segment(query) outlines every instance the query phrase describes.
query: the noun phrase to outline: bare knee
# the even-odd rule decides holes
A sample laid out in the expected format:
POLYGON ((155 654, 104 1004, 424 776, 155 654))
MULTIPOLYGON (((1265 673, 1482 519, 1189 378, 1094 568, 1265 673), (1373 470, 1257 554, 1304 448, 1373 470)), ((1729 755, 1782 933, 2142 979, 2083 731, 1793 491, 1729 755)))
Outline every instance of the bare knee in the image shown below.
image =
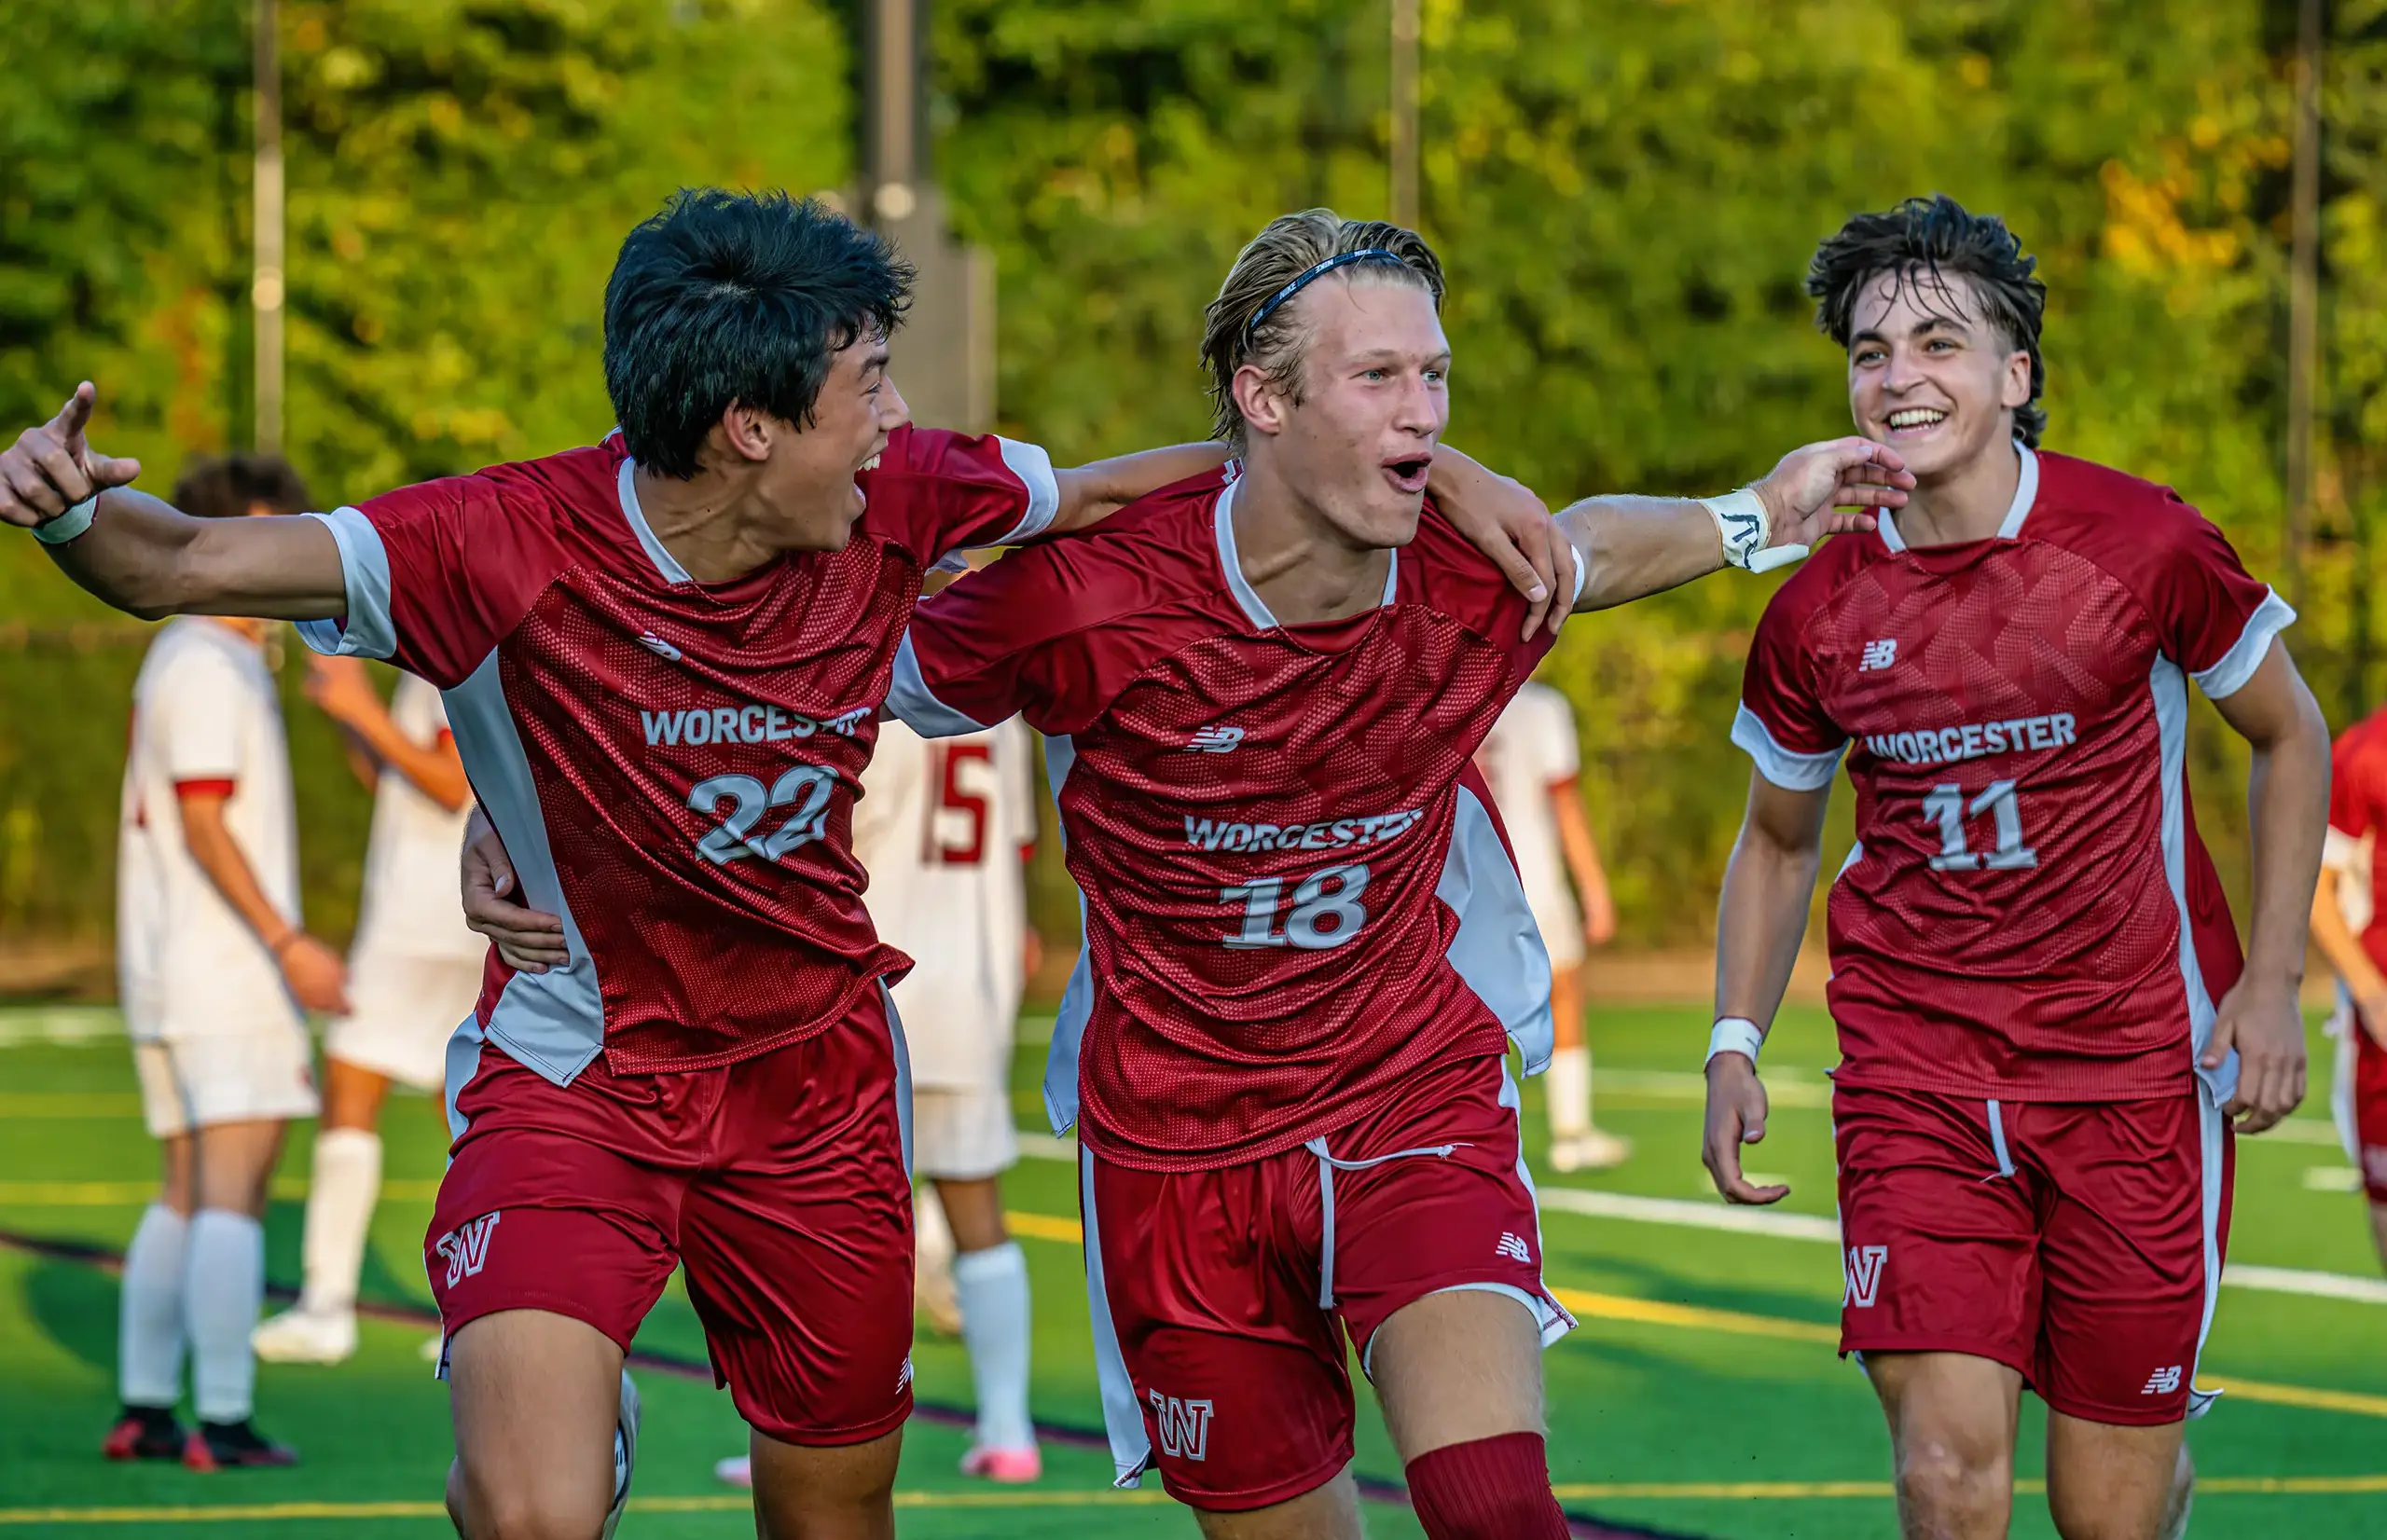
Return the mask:
POLYGON ((2002 1439, 1983 1437, 1974 1430, 1932 1426, 1907 1429, 1896 1439, 1896 1477, 1899 1505, 1910 1540, 1963 1540, 1978 1533, 2004 1533, 2003 1517, 2011 1499, 2012 1454, 2002 1439))
POLYGON ((611 1503, 611 1492, 564 1477, 564 1473, 545 1474, 514 1467, 476 1470, 462 1460, 450 1472, 448 1509, 462 1540, 597 1540, 611 1503))

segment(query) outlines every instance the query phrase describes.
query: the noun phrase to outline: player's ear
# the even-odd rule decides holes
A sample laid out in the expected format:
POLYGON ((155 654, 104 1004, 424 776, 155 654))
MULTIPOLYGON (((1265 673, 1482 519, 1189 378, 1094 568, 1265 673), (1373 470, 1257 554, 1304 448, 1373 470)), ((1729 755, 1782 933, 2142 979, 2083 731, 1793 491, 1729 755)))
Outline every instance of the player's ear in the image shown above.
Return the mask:
POLYGON ((1232 381, 1232 395, 1240 413, 1250 430, 1273 435, 1284 430, 1286 410, 1290 404, 1281 387, 1259 365, 1247 363, 1238 369, 1232 381))
POLYGON ((2029 404, 2032 371, 2030 356, 2027 351, 2017 350, 2008 357, 2001 392, 2001 406, 2017 410, 2029 404))
POLYGON ((734 400, 724 411, 716 429, 724 447, 734 461, 761 462, 768 458, 774 434, 790 427, 762 409, 734 400))

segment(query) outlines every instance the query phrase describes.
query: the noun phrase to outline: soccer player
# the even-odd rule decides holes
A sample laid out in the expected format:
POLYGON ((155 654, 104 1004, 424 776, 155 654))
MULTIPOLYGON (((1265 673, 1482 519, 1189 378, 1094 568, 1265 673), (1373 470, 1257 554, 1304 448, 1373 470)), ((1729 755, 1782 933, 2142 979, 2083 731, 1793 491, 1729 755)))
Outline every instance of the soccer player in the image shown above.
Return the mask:
POLYGON ((521 892, 558 917, 552 968, 491 967, 476 1014, 451 1044, 448 1093, 457 1140, 424 1247, 444 1321, 458 1451, 448 1506, 465 1534, 611 1535, 628 1497, 637 1401, 620 1365, 633 1330, 681 1262, 717 1367, 752 1429, 758 1523, 766 1535, 885 1536, 909 1381, 911 1252, 902 1045, 882 983, 906 961, 872 932, 849 841, 854 791, 922 571, 956 548, 1073 529, 1220 454, 1202 445, 1057 473, 1033 446, 907 429, 907 411, 885 367, 910 274, 883 241, 811 201, 707 189, 683 193, 627 239, 606 291, 604 367, 620 429, 594 447, 397 490, 350 509, 226 529, 125 488, 139 469, 87 445, 91 387, 0 456, 0 520, 32 528, 58 566, 105 600, 141 614, 222 611, 293 618, 320 651, 389 658, 441 688, 478 804, 515 857, 521 892))
POLYGON ((2221 532, 2167 488, 2035 447, 2045 426, 2039 340, 2045 288, 2004 225, 1940 197, 1856 217, 1818 249, 1809 279, 1824 330, 1844 347, 1855 422, 1902 458, 1918 483, 1906 507, 1828 545, 1773 595, 1755 636, 1733 736, 1757 766, 1719 907, 1718 1023, 1707 1061, 1706 1164, 1728 1200, 1772 1203, 1787 1190, 1748 1182, 1738 1151, 1765 1129, 1757 1052, 1789 977, 1808 914, 1830 784, 1843 755, 1856 791, 1857 844, 1830 887, 1831 1007, 1842 1051, 1833 1104, 1845 1263, 1842 1351, 1859 1354, 1889 1421, 1904 1533, 1963 1540, 2008 1533, 2018 1396, 2026 1384, 2049 1405, 2048 1499, 2067 1539, 2177 1535, 2192 1493, 2182 1423, 2209 1399, 2193 1380, 2220 1280, 2229 1198, 2231 1132, 2270 1128, 2302 1096, 2304 1043, 2296 1000, 2327 796, 2326 728, 2278 637, 2293 612, 2243 569, 2221 532), (2252 747, 2253 932, 2244 958, 2189 806, 2183 755, 2191 681, 2252 747))
POLYGON ((379 1113, 393 1080, 424 1091, 442 1087, 447 1042, 478 998, 487 945, 463 924, 455 898, 455 867, 472 796, 437 689, 415 675, 402 674, 386 708, 357 658, 316 657, 311 661, 309 695, 348 736, 352 767, 376 798, 365 871, 363 912, 349 962, 354 1010, 331 1023, 324 1044, 324 1108, 314 1146, 303 1244, 303 1288, 297 1306, 258 1325, 252 1341, 267 1361, 333 1364, 352 1356, 356 1345, 355 1303, 366 1239, 382 1173, 379 1113))
POLYGON ((1505 825, 1525 894, 1551 961, 1554 1046, 1545 1083, 1552 1138, 1548 1161, 1560 1173, 1613 1168, 1630 1155, 1631 1143, 1592 1122, 1592 1059, 1585 1040, 1580 970, 1587 946, 1602 946, 1614 936, 1615 912, 1598 850, 1583 811, 1578 782, 1579 754, 1573 713, 1562 693, 1550 685, 1530 681, 1520 689, 1480 746, 1475 758, 1505 825))
POLYGON ((2311 911, 2312 934, 2338 978, 2338 1009, 2330 1025, 2339 1044, 2332 1090, 2335 1117, 2350 1155, 2363 1174, 2375 1246, 2387 1265, 2387 926, 2379 919, 2387 897, 2379 885, 2387 873, 2377 858, 2379 833, 2387 824, 2387 710, 2357 723, 2339 737, 2333 751, 2330 809, 2321 877, 2311 911))
MULTIPOLYGON (((178 1458, 193 1469, 291 1464, 296 1453, 261 1437, 251 1422, 255 1371, 249 1339, 264 1296, 263 1216, 269 1181, 289 1120, 316 1112, 304 1010, 343 1006, 340 960, 302 928, 288 756, 277 692, 263 652, 266 625, 249 619, 180 618, 160 628, 136 679, 119 834, 117 922, 120 991, 149 1133, 163 1146, 163 1191, 145 1212, 127 1252, 120 1298, 119 1372, 123 1411, 103 1445, 109 1459, 178 1458), (174 1416, 186 1349, 198 1428, 185 1435, 174 1416)), ((239 456, 196 463, 178 483, 175 500, 198 520, 232 522, 304 508, 308 498, 296 474, 279 460, 239 456)))
MULTIPOLYGON (((1358 1536, 1345 1331, 1378 1390, 1421 1522, 1434 1540, 1522 1540, 1566 1534, 1543 1453, 1538 1351, 1572 1323, 1540 1280, 1537 1215, 1502 1052, 1514 1033, 1533 1072, 1550 1054, 1549 966, 1471 753, 1549 645, 1490 567, 1422 503, 1447 411, 1440 265, 1414 232, 1318 210, 1276 219, 1243 251, 1211 308, 1205 350, 1221 431, 1244 458, 1152 494, 1085 539, 1018 551, 923 603, 898 665, 890 706, 925 731, 965 731, 1020 713, 1045 735, 1069 865, 1084 894, 1087 946, 1065 999, 1044 1090, 1057 1127, 1079 1119, 1087 1271, 1106 1416, 1123 1485, 1152 1463, 1211 1537, 1358 1536)), ((1863 519, 1832 504, 1896 500, 1894 454, 1853 439, 1802 450, 1718 513, 1690 501, 1615 499, 1576 505, 1560 522, 1577 554, 1576 608, 1611 605, 1863 519)))
MULTIPOLYGON (((953 1310, 970 1357, 978 1410, 977 1430, 961 1469, 1003 1483, 1033 1482, 1042 1471, 1028 1404, 1032 1316, 1026 1258, 1005 1229, 999 1177, 1018 1160, 1008 1079, 1023 972, 1037 940, 1027 926, 1022 863, 1035 848, 1029 733, 1016 718, 987 732, 927 740, 898 721, 884 722, 854 816, 854 852, 869 875, 868 908, 883 940, 917 960, 893 992, 911 1057, 913 1170, 932 1190, 918 1197, 915 1297, 953 1310)), ((723 1480, 748 1485, 752 1463, 740 1457, 716 1466, 723 1480)))

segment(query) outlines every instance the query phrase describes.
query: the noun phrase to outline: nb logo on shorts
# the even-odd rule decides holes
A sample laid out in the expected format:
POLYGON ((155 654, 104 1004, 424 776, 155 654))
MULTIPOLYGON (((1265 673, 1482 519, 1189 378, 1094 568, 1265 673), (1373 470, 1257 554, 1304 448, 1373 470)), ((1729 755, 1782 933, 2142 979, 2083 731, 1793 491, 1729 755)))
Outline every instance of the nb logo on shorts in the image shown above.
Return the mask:
POLYGON ((447 1285, 453 1288, 464 1278, 479 1274, 487 1263, 491 1237, 503 1214, 493 1212, 473 1220, 440 1239, 435 1249, 448 1261, 447 1285))
POLYGON ((912 1358, 907 1354, 900 1368, 896 1389, 899 1395, 911 1385, 914 1379, 915 1369, 912 1358))
POLYGON ((1885 670, 1894 665, 1898 642, 1894 639, 1870 641, 1863 648, 1860 655, 1859 671, 1885 670))
POLYGON ((1531 1250, 1527 1243, 1513 1232, 1502 1232, 1496 1248, 1497 1253, 1522 1264, 1530 1265, 1532 1261, 1531 1250))
POLYGON ((2179 1365, 2154 1370, 2141 1394, 2150 1396, 2175 1394, 2180 1389, 2183 1377, 2183 1368, 2179 1365))
POLYGON ((1188 750, 1224 753, 1236 749, 1246 735, 1246 730, 1240 727, 1221 724, 1203 727, 1193 734, 1186 747, 1188 750))
POLYGON ((1864 1308, 1874 1306, 1886 1264, 1887 1249, 1885 1245, 1849 1246, 1846 1255, 1846 1274, 1843 1305, 1864 1308))
POLYGON ((1197 1462, 1206 1460, 1207 1437, 1214 1405, 1209 1399, 1183 1400, 1154 1390, 1148 1396, 1154 1411, 1159 1443, 1163 1452, 1169 1457, 1197 1462))

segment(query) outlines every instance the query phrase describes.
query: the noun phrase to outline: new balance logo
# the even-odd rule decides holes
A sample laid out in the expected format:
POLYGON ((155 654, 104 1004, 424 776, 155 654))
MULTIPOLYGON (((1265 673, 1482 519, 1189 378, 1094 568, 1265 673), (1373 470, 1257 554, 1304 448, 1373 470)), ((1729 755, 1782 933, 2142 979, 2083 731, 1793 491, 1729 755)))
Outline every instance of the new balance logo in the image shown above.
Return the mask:
POLYGON ((1186 747, 1189 751, 1203 751, 1216 753, 1225 753, 1235 749, 1245 737, 1247 732, 1243 728, 1226 725, 1213 725, 1201 728, 1193 734, 1186 747))
POLYGON ((1889 668, 1895 662, 1897 646, 1897 639, 1870 640, 1863 648, 1858 667, 1860 671, 1876 671, 1889 668))
POLYGON ((1886 1245, 1863 1245, 1847 1247, 1843 1305, 1865 1308, 1874 1306, 1886 1264, 1887 1249, 1886 1245))
POLYGON ((2175 1394, 2180 1389, 2183 1377, 2183 1368, 2178 1365, 2154 1370, 2141 1394, 2150 1396, 2175 1394))
POLYGON ((465 1278, 478 1274, 487 1263, 491 1237, 503 1214, 494 1212, 470 1221, 439 1240, 435 1250, 448 1261, 447 1283, 451 1289, 465 1278))
POLYGON ((915 1369, 912 1358, 907 1354, 900 1368, 896 1390, 899 1394, 913 1383, 915 1369))
POLYGON ((1184 1400, 1153 1390, 1148 1396, 1154 1411, 1161 1451, 1170 1457, 1198 1462, 1206 1460, 1207 1436, 1214 1404, 1208 1399, 1184 1400))
POLYGON ((1530 1265, 1532 1261, 1531 1248, 1525 1240, 1511 1232, 1502 1232, 1495 1248, 1497 1253, 1521 1264, 1530 1265))
POLYGON ((671 661, 683 661, 683 653, 672 644, 650 632, 644 632, 638 638, 640 644, 660 656, 671 661))

